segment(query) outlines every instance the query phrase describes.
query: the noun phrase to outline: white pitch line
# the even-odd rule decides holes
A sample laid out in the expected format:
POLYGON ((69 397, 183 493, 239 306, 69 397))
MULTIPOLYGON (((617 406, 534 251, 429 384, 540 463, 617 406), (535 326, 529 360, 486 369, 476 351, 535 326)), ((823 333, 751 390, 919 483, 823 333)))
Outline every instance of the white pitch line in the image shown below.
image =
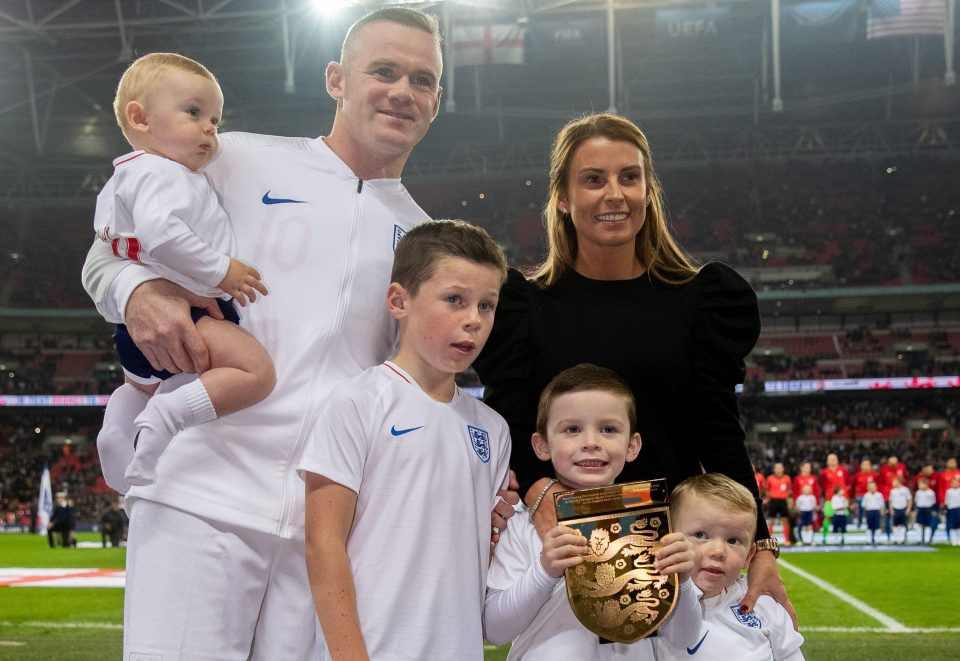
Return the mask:
POLYGON ((45 621, 24 621, 20 622, 4 621, 0 621, 0 626, 11 627, 46 627, 58 629, 102 629, 119 630, 123 628, 122 624, 98 622, 67 622, 45 621))
POLYGON ((833 595, 881 623, 885 626, 887 632, 905 633, 908 627, 887 615, 850 595, 831 584, 795 566, 781 558, 777 564, 787 569, 811 582, 823 590, 833 595))
POLYGON ((814 633, 868 633, 891 634, 918 634, 941 633, 960 633, 960 627, 935 627, 913 628, 905 628, 902 630, 893 631, 876 627, 817 627, 819 626, 807 627, 801 626, 799 631, 814 633))

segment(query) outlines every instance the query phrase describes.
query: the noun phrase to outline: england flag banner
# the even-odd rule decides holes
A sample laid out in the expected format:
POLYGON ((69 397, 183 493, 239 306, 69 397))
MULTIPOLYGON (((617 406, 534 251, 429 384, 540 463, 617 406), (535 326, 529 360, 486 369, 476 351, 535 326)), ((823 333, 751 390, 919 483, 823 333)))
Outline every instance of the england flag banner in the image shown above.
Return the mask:
POLYGON ((524 64, 524 29, 516 24, 503 23, 505 24, 488 24, 468 26, 455 26, 453 30, 452 46, 454 53, 453 59, 455 66, 474 66, 490 64, 524 64))
POLYGON ((41 477, 37 511, 37 532, 40 534, 46 534, 49 521, 53 511, 53 499, 51 485, 51 480, 49 468, 45 466, 41 477))

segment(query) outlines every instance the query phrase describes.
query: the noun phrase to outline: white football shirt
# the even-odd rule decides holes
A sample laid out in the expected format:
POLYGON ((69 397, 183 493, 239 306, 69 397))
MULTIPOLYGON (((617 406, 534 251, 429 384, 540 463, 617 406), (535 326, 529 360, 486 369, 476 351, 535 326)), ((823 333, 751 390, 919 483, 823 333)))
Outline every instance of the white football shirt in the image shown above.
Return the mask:
POLYGON ((410 659, 483 659, 482 609, 490 554, 490 517, 498 490, 507 475, 510 445, 507 423, 488 406, 457 388, 452 400, 446 404, 430 398, 406 372, 390 361, 368 369, 336 388, 318 414, 297 470, 320 474, 358 493, 357 505, 347 547, 355 583, 360 624, 371 659, 391 658, 400 650, 410 659))

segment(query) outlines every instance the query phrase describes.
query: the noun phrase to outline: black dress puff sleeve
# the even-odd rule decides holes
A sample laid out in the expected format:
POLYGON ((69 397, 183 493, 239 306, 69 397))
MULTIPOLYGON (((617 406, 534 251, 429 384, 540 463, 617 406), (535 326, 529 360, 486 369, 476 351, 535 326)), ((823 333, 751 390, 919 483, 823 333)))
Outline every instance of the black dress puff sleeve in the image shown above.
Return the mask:
POLYGON ((748 488, 758 501, 758 539, 770 536, 760 507, 761 503, 745 442, 745 435, 741 425, 735 387, 743 382, 745 375, 745 359, 757 342, 761 327, 757 297, 748 283, 731 268, 721 263, 711 263, 704 266, 694 282, 693 354, 692 359, 694 394, 693 400, 701 462, 705 471, 723 473, 748 488))

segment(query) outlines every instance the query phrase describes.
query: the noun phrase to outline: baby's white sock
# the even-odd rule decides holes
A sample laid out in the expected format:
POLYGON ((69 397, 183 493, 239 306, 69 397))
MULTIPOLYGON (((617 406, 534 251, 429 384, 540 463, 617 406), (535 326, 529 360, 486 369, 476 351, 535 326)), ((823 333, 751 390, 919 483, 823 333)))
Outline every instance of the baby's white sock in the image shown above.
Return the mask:
POLYGON ((136 432, 134 421, 149 402, 150 396, 127 382, 115 390, 109 400, 104 413, 103 425, 97 437, 97 447, 103 475, 108 486, 122 494, 126 493, 130 485, 123 476, 134 455, 134 439, 136 432))
POLYGON ((134 458, 124 475, 130 484, 139 486, 154 483, 156 476, 155 470, 158 459, 174 436, 187 427, 211 421, 217 418, 215 409, 201 380, 197 379, 168 393, 154 395, 143 412, 138 416, 135 422, 137 429, 137 446, 134 458))

